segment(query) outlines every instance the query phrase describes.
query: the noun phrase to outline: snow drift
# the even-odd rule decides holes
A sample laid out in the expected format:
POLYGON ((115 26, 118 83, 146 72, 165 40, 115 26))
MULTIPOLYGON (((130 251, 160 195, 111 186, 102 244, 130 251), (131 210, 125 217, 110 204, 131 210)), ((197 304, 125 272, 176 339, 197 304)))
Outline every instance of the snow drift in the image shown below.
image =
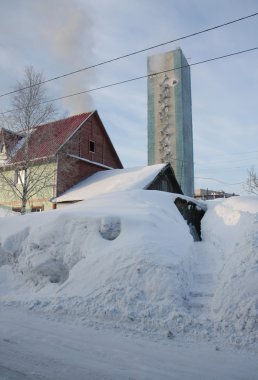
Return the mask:
POLYGON ((17 215, 17 213, 16 213, 11 210, 7 208, 1 207, 0 205, 0 218, 13 215, 17 215))
POLYGON ((254 346, 258 340, 258 199, 250 197, 236 197, 208 204, 208 209, 202 221, 202 242, 195 243, 183 218, 173 203, 176 195, 155 191, 133 190, 100 195, 60 210, 16 217, 0 218, 0 301, 6 305, 21 305, 32 310, 43 311, 47 313, 80 317, 86 321, 108 323, 118 326, 124 326, 141 331, 165 331, 170 338, 179 334, 203 336, 209 339, 221 336, 240 346, 247 344, 254 346), (195 299, 206 300, 200 304, 195 299), (212 279, 212 291, 208 290, 212 279))
POLYGON ((6 218, 0 228, 2 273, 10 265, 17 279, 11 278, 11 282, 21 281, 24 285, 12 292, 10 290, 1 298, 8 302, 14 301, 26 304, 31 308, 43 308, 50 312, 56 311, 90 318, 107 319, 118 321, 137 321, 145 326, 165 326, 182 313, 187 287, 187 276, 183 265, 193 241, 187 225, 174 205, 171 194, 152 191, 139 191, 103 195, 62 210, 19 217, 16 224, 10 218, 6 218))
POLYGON ((239 344, 248 337, 250 343, 258 341, 258 197, 233 197, 218 203, 211 203, 203 221, 203 239, 215 248, 217 267, 216 273, 217 277, 217 282, 215 292, 211 306, 213 317, 216 322, 218 330, 222 330, 223 334, 228 333, 237 344, 239 344))

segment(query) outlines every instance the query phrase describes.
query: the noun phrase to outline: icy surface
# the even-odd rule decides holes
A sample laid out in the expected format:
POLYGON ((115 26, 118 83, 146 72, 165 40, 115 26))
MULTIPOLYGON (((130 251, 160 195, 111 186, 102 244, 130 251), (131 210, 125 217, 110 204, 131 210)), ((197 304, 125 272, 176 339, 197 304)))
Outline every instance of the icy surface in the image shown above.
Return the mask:
POLYGON ((70 322, 62 320, 54 321, 33 313, 24 312, 7 307, 4 311, 0 309, 0 340, 0 380, 125 380, 201 380, 257 380, 258 362, 256 357, 250 353, 232 352, 226 347, 216 346, 212 343, 199 343, 179 342, 165 338, 155 341, 147 336, 136 336, 122 333, 118 331, 92 328, 81 323, 70 322))

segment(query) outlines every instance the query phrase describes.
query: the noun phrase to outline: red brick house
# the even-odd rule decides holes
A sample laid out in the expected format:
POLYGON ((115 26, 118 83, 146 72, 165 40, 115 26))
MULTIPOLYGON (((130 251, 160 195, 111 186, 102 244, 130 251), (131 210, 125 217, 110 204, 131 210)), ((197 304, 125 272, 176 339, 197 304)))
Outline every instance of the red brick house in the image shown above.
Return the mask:
MULTIPOLYGON (((123 168, 122 164, 107 133, 99 116, 97 111, 93 111, 73 116, 46 124, 38 126, 32 134, 30 138, 28 148, 30 160, 36 167, 47 162, 54 170, 54 174, 48 188, 48 192, 43 194, 36 194, 29 202, 29 206, 33 212, 34 209, 45 209, 51 207, 50 199, 58 196, 83 179, 99 171, 114 168, 123 168)), ((0 162, 5 164, 5 169, 13 173, 19 163, 22 169, 22 165, 24 154, 24 149, 22 143, 22 136, 4 129, 0 129, 0 162)), ((9 199, 0 189, 0 204, 15 208, 19 208, 19 203, 15 198, 9 199)))

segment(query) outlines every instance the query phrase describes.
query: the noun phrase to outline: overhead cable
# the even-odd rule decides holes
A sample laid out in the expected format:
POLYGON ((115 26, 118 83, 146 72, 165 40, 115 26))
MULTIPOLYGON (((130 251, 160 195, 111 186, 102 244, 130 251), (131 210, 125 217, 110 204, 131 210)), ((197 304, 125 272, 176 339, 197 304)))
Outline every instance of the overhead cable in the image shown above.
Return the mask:
POLYGON ((17 89, 0 95, 2 97, 33 87, 53 81, 62 78, 72 75, 94 68, 132 56, 141 53, 163 46, 176 42, 192 37, 220 28, 251 18, 257 16, 258 12, 251 14, 219 25, 201 30, 201 31, 196 32, 171 40, 158 44, 145 48, 123 55, 95 64, 75 70, 61 75, 50 78, 32 85, 17 89))
POLYGON ((231 183, 230 183, 219 180, 215 178, 209 177, 193 177, 196 179, 209 180, 217 182, 223 184, 233 186, 238 185, 246 183, 242 181, 243 182, 231 183))
MULTIPOLYGON (((31 105, 34 106, 39 106, 39 105, 64 99, 80 95, 87 93, 96 91, 112 87, 131 82, 162 74, 180 69, 187 68, 191 66, 195 66, 206 63, 226 58, 253 51, 258 50, 258 47, 248 49, 216 57, 185 65, 170 69, 158 72, 152 74, 144 75, 121 81, 101 86, 67 95, 52 99, 48 100, 46 100, 37 104, 31 105)), ((25 106, 24 108, 19 108, 5 111, 0 113, 3 115, 11 112, 18 111, 25 109, 25 106)))

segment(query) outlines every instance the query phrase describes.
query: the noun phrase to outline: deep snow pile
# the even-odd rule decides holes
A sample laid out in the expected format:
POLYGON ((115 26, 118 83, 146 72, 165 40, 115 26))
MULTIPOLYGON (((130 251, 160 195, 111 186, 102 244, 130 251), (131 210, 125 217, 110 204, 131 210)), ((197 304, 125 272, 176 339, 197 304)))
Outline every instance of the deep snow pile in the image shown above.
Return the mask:
POLYGON ((43 309, 52 312, 74 314, 85 317, 119 321, 135 321, 144 328, 154 328, 163 327, 169 330, 169 325, 177 324, 177 319, 181 321, 184 310, 183 304, 187 291, 187 275, 184 268, 184 263, 193 241, 186 224, 174 204, 171 194, 152 191, 139 190, 104 195, 61 210, 19 217, 19 224, 8 218, 0 225, 1 253, 2 266, 0 275, 4 280, 1 285, 2 300, 9 303, 13 301, 24 303, 31 308, 43 309), (9 275, 9 290, 5 287, 9 275), (14 272, 15 280, 11 272, 11 268, 14 272))
POLYGON ((258 339, 258 198, 246 197, 236 197, 209 204, 202 222, 203 242, 194 243, 189 229, 173 202, 176 196, 172 194, 154 191, 135 190, 100 195, 96 197, 59 210, 12 218, 8 217, 0 219, 0 299, 3 304, 20 304, 30 309, 63 315, 76 315, 86 320, 128 326, 133 329, 155 331, 160 329, 172 336, 183 334, 202 335, 209 339, 221 335, 239 345, 254 344, 258 339), (206 303, 197 313, 191 302, 191 298, 201 297, 192 291, 196 286, 196 272, 205 290, 209 280, 197 273, 205 267, 213 279, 213 293, 206 297, 206 303))
POLYGON ((17 215, 18 214, 9 209, 8 208, 0 207, 0 218, 13 215, 17 215))
POLYGON ((258 342, 258 197, 233 197, 217 203, 210 203, 208 211, 204 217, 202 224, 202 228, 203 240, 212 246, 216 253, 216 284, 215 293, 211 305, 212 315, 216 324, 217 329, 233 337, 233 341, 240 345, 246 341, 250 343, 254 342, 258 342))

